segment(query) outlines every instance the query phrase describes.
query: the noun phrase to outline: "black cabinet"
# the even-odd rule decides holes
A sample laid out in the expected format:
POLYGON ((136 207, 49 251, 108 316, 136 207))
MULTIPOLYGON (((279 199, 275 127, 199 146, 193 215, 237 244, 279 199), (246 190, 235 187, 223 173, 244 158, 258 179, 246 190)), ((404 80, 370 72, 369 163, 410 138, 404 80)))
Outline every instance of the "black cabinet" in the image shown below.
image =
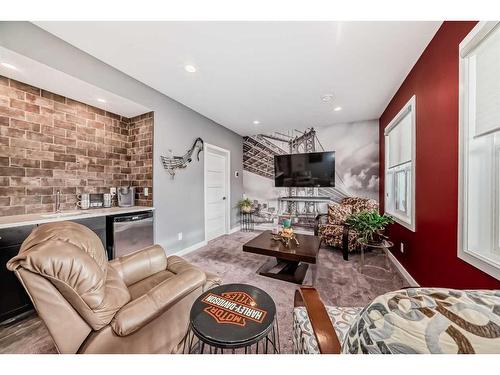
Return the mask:
MULTIPOLYGON (((87 227, 97 234, 101 241, 103 245, 104 249, 106 249, 106 216, 96 217, 79 219, 69 220, 71 221, 83 225, 87 227)), ((109 260, 109 255, 108 258, 109 260)))
POLYGON ((30 299, 19 281, 13 272, 9 271, 6 267, 6 263, 13 257, 18 254, 19 249, 23 241, 31 232, 35 226, 33 225, 28 225, 11 228, 0 229, 0 283, 1 287, 0 300, 0 324, 9 322, 10 320, 23 314, 24 313, 33 309, 30 299))

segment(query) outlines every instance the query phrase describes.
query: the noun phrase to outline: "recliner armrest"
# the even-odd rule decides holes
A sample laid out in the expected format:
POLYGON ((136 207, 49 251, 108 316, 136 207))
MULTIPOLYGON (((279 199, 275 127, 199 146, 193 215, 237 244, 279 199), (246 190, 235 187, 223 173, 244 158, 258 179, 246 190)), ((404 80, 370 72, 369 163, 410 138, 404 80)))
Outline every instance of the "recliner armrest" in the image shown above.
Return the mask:
POLYGON ((118 336, 126 336, 136 331, 163 313, 168 308, 196 289, 202 287, 206 281, 205 273, 195 267, 191 267, 168 279, 159 284, 148 292, 140 297, 130 302, 121 308, 110 323, 113 330, 118 336))
POLYGON ((112 267, 115 268, 127 286, 131 285, 156 273, 165 270, 167 267, 167 258, 164 249, 158 245, 154 245, 121 257, 120 257, 109 262, 112 267))
POLYGON ((196 269, 198 270, 199 268, 188 262, 182 258, 178 256, 172 255, 167 258, 167 265, 166 269, 171 272, 177 274, 184 272, 187 270, 192 269, 196 269))

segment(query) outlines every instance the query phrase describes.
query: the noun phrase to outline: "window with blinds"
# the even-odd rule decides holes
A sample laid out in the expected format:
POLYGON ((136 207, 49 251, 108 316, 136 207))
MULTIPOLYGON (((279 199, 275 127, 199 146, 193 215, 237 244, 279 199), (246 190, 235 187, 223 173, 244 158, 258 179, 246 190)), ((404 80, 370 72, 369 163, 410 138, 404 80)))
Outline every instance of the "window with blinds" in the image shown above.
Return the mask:
POLYGON ((479 22, 460 45, 460 119, 459 123, 460 143, 459 216, 458 257, 500 280, 500 26, 499 22, 479 22))
POLYGON ((500 27, 496 26, 467 57, 469 60, 469 71, 471 83, 475 83, 473 90, 473 95, 470 96, 471 104, 475 104, 472 113, 475 118, 475 136, 481 136, 500 130, 500 27))
POLYGON ((393 216, 397 222, 415 232, 415 176, 414 172, 415 164, 415 95, 410 100, 400 111, 385 129, 385 212, 393 216))

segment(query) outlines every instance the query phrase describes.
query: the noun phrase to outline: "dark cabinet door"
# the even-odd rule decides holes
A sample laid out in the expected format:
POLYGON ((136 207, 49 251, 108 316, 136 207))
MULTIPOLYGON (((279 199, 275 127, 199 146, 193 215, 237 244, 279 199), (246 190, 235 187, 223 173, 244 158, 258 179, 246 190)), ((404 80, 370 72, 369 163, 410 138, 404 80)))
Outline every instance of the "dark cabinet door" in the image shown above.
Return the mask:
POLYGON ((0 323, 33 308, 29 297, 14 272, 12 272, 6 268, 6 263, 13 257, 18 254, 19 249, 19 245, 14 245, 0 249, 0 262, 1 266, 0 275, 0 279, 2 292, 0 294, 0 323))
POLYGON ((85 226, 93 231, 100 239, 103 245, 104 249, 106 249, 106 219, 105 215, 100 217, 87 218, 71 220, 72 221, 85 226))
POLYGON ((30 225, 4 229, 0 230, 0 319, 0 323, 5 323, 25 312, 33 309, 31 302, 24 288, 13 272, 6 268, 6 264, 10 259, 18 254, 21 244, 24 240, 31 232, 34 226, 30 225))

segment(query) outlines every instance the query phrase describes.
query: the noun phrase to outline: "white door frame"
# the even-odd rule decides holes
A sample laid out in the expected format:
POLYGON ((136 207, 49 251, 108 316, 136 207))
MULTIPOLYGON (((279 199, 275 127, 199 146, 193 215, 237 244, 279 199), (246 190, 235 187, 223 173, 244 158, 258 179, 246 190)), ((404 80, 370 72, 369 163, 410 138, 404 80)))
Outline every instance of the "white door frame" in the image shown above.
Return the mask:
POLYGON ((226 155, 226 164, 225 168, 226 176, 226 200, 225 204, 226 212, 225 234, 230 234, 231 210, 231 198, 231 187, 230 183, 231 179, 230 169, 231 161, 231 154, 229 150, 205 142, 204 145, 205 150, 204 161, 204 214, 205 226, 204 230, 205 234, 205 242, 207 242, 207 212, 206 208, 207 198, 207 166, 206 159, 207 161, 206 153, 211 149, 217 151, 226 155))

